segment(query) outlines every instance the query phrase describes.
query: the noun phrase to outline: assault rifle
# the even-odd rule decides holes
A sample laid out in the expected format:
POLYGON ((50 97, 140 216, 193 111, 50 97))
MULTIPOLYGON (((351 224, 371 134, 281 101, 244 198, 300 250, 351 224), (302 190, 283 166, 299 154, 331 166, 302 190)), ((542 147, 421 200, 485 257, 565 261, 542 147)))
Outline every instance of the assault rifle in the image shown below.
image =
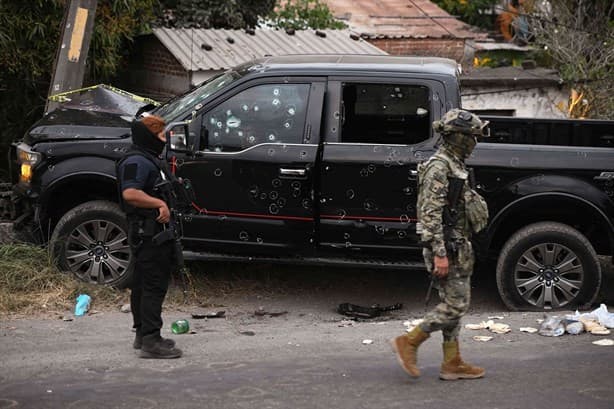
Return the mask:
POLYGON ((187 299, 187 284, 186 280, 187 272, 183 256, 183 250, 181 240, 183 233, 182 222, 183 212, 187 211, 191 208, 191 204, 194 200, 194 193, 189 179, 178 179, 164 167, 163 172, 166 178, 157 184, 154 189, 167 204, 170 211, 170 218, 168 224, 163 225, 164 230, 152 237, 152 242, 157 245, 172 240, 174 241, 174 258, 175 266, 181 274, 182 280, 182 289, 185 302, 187 299))
MULTIPOLYGON (((457 207, 460 200, 460 197, 465 180, 460 178, 448 177, 448 186, 447 203, 443 210, 442 219, 444 241, 447 254, 452 256, 456 255, 457 251, 456 244, 452 238, 452 232, 458 220, 458 211, 457 207)), ((432 289, 435 283, 435 277, 431 275, 431 280, 426 295, 425 304, 427 307, 430 300, 432 289)))

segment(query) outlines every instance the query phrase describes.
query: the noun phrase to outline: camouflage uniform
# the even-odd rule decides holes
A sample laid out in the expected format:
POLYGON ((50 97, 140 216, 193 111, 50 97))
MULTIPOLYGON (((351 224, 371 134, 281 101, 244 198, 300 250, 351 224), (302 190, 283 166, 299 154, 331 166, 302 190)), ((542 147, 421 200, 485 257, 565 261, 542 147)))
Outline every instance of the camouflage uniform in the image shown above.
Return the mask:
POLYGON ((442 346, 444 355, 439 377, 443 380, 476 379, 484 376, 485 369, 464 362, 460 355, 458 337, 461 317, 467 312, 470 301, 470 281, 474 263, 474 257, 470 239, 472 232, 479 232, 486 226, 488 219, 488 208, 483 198, 469 186, 467 170, 463 161, 471 154, 477 142, 477 136, 488 137, 487 121, 482 121, 475 115, 460 109, 453 109, 445 114, 442 119, 433 122, 433 129, 443 137, 443 144, 433 157, 418 167, 419 179, 419 189, 417 206, 419 223, 416 228, 426 246, 423 253, 427 269, 438 282, 438 286, 441 303, 426 315, 422 323, 407 333, 392 339, 391 344, 403 369, 413 377, 421 376, 417 363, 417 349, 429 337, 431 332, 441 329, 444 339, 442 346), (444 273, 443 269, 434 273, 435 257, 448 258, 448 268, 446 278, 435 278, 444 273))
POLYGON ((447 256, 450 264, 448 276, 437 281, 441 302, 425 316, 421 328, 425 333, 441 330, 446 341, 454 340, 458 336, 461 317, 467 312, 470 301, 470 282, 474 264, 474 255, 470 239, 471 235, 471 227, 465 211, 465 198, 471 194, 468 182, 468 173, 463 161, 444 143, 434 156, 419 166, 419 190, 417 210, 422 229, 422 241, 430 244, 430 248, 424 248, 423 253, 426 266, 429 272, 433 273, 434 254, 442 257, 447 256), (452 229, 451 238, 456 245, 456 253, 450 254, 445 247, 442 216, 448 200, 449 176, 465 180, 457 207, 458 216, 456 224, 452 229))

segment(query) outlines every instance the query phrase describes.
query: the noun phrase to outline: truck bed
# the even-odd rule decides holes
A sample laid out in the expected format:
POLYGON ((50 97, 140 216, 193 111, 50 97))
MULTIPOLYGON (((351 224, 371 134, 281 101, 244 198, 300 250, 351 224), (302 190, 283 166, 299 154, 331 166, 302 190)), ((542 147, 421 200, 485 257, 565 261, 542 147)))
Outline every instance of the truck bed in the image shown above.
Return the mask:
POLYGON ((481 118, 490 121, 491 138, 488 142, 495 143, 541 145, 589 147, 614 147, 614 122, 603 120, 557 119, 550 119, 492 116, 481 116, 481 118))

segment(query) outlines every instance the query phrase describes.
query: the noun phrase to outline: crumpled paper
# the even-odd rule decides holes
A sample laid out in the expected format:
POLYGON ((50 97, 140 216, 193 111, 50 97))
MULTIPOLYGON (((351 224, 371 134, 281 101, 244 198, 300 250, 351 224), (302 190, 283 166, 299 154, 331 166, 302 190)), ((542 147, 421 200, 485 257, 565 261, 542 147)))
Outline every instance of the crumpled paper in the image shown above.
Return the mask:
POLYGON ((478 324, 465 324, 465 328, 472 330, 487 329, 494 333, 501 334, 507 333, 511 331, 511 327, 507 324, 501 323, 495 323, 492 319, 487 321, 483 321, 478 324))

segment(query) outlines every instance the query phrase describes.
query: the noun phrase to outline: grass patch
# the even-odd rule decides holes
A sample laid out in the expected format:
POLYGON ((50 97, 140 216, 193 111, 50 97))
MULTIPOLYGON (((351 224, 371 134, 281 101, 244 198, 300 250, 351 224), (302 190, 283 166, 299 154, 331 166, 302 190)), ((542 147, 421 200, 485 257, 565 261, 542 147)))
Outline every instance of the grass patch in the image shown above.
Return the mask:
POLYGON ((7 244, 0 246, 0 315, 23 316, 58 314, 64 314, 70 311, 74 311, 74 304, 79 293, 86 293, 92 297, 92 304, 90 308, 99 310, 117 306, 127 299, 127 292, 104 286, 98 286, 79 281, 69 274, 59 271, 55 265, 47 249, 27 244, 7 244))

